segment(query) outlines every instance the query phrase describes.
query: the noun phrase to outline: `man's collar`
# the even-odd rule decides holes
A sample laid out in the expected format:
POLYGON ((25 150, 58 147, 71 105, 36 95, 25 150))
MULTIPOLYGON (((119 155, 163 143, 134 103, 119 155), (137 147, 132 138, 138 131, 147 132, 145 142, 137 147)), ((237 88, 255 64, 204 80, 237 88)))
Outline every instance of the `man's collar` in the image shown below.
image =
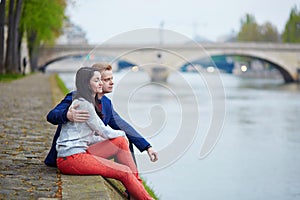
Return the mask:
POLYGON ((98 92, 97 96, 98 100, 102 100, 100 99, 105 95, 103 93, 99 94, 98 92))

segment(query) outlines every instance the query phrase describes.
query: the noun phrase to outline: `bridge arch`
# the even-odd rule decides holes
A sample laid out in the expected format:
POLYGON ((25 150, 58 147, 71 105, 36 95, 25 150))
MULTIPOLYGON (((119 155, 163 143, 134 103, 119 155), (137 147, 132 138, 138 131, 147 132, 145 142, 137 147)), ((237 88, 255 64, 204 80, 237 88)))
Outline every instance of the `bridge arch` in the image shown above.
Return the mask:
MULTIPOLYGON (((264 43, 211 43, 207 44, 201 44, 197 45, 193 44, 168 44, 164 45, 126 44, 105 44, 100 46, 90 45, 58 45, 51 47, 41 47, 39 52, 40 54, 38 62, 40 66, 46 66, 55 61, 71 54, 76 55, 87 55, 91 53, 116 58, 125 59, 129 62, 134 63, 138 65, 142 63, 153 63, 153 70, 159 64, 172 67, 166 72, 164 76, 168 76, 172 71, 177 70, 187 62, 189 62, 201 58, 201 56, 232 55, 238 55, 260 59, 273 64, 280 72, 283 76, 285 82, 299 81, 300 75, 300 45, 294 44, 264 43), (158 50, 168 50, 162 53, 162 59, 155 59, 158 50), (201 51, 202 48, 203 52, 199 55, 199 50, 201 51), (133 52, 129 55, 124 52, 133 52), (172 56, 170 52, 175 52, 172 56), (147 50, 153 50, 152 52, 147 50), (178 58, 176 58, 175 53, 178 58)), ((153 72, 149 72, 149 76, 153 76, 153 72)))
POLYGON ((280 73, 282 76, 285 82, 288 83, 293 82, 294 80, 292 76, 292 72, 287 69, 291 68, 284 63, 274 57, 268 57, 263 54, 259 53, 252 53, 246 52, 240 51, 242 52, 233 51, 235 52, 214 52, 209 54, 211 55, 207 56, 200 55, 194 55, 188 59, 190 60, 186 62, 184 61, 180 62, 175 68, 179 68, 185 64, 187 63, 191 63, 194 61, 202 59, 209 58, 210 59, 212 63, 214 63, 211 57, 214 56, 233 56, 231 57, 237 56, 241 56, 256 59, 272 64, 280 73))
POLYGON ((49 65, 58 61, 64 60, 70 58, 81 58, 85 56, 81 54, 75 54, 73 55, 66 55, 51 59, 52 60, 49 60, 41 66, 38 67, 38 70, 44 72, 46 72, 46 69, 49 65))
MULTIPOLYGON (((46 63, 41 66, 38 67, 38 70, 44 73, 45 73, 48 66, 56 62, 64 60, 70 58, 82 58, 82 61, 84 61, 83 59, 88 55, 82 54, 75 54, 73 55, 68 55, 55 58, 52 59, 47 61, 46 63)), ((138 65, 134 63, 135 62, 131 60, 126 58, 123 58, 119 60, 112 60, 114 59, 108 60, 110 59, 100 61, 94 60, 87 60, 90 62, 103 62, 103 61, 107 62, 111 62, 111 63, 113 66, 118 65, 120 65, 120 61, 123 66, 125 62, 126 64, 124 65, 128 65, 127 67, 130 67, 138 65)), ((126 67, 119 66, 116 70, 122 69, 126 67)))

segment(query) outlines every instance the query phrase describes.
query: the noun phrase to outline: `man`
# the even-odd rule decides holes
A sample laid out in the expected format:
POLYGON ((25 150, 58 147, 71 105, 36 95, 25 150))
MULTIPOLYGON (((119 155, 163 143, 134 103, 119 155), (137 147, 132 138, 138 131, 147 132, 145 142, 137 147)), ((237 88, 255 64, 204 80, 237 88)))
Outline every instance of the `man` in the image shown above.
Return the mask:
MULTIPOLYGON (((106 93, 112 92, 114 83, 113 80, 112 68, 109 64, 101 63, 97 63, 92 66, 100 69, 102 82, 103 84, 102 88, 103 92, 98 94, 97 94, 99 106, 102 112, 101 114, 103 117, 102 121, 103 121, 105 125, 108 125, 112 128, 118 130, 123 130, 128 138, 131 152, 133 153, 133 144, 142 152, 146 150, 151 161, 154 162, 158 160, 158 156, 156 151, 152 147, 149 142, 131 126, 124 120, 123 120, 113 108, 112 104, 110 99, 105 96, 106 93)), ((48 166, 56 167, 56 160, 57 156, 56 147, 56 141, 60 134, 61 129, 61 125, 69 121, 81 122, 85 122, 89 117, 88 111, 84 110, 80 110, 77 105, 72 108, 69 108, 72 102, 72 98, 73 92, 71 92, 52 110, 48 113, 47 117, 47 121, 55 125, 58 125, 52 144, 50 151, 47 156, 44 162, 48 166)))

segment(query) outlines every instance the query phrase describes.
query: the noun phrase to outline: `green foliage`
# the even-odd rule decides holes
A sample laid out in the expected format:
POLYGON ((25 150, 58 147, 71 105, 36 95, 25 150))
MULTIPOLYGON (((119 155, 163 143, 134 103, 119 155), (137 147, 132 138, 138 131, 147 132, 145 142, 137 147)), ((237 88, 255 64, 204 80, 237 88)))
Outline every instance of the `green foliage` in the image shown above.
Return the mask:
POLYGON ((283 31, 282 37, 282 41, 288 43, 299 43, 300 41, 300 12, 297 8, 296 6, 291 9, 290 16, 285 26, 284 33, 283 31))
POLYGON ((256 24, 256 21, 254 16, 250 14, 247 13, 245 16, 245 19, 241 19, 241 23, 242 27, 244 25, 256 24))
POLYGON ((61 29, 63 25, 63 20, 66 18, 64 13, 66 5, 66 0, 25 0, 24 3, 21 21, 21 26, 25 32, 26 31, 29 36, 34 33, 36 36, 36 43, 44 42, 49 43, 54 43, 56 37, 59 36, 61 29))
POLYGON ((64 83, 61 79, 57 73, 55 76, 58 86, 63 93, 66 94, 70 92, 68 88, 66 87, 64 83))
MULTIPOLYGON (((124 192, 126 189, 123 184, 119 181, 115 179, 109 178, 103 178, 108 181, 108 183, 114 187, 118 192, 119 190, 119 193, 124 194, 124 192)), ((142 182, 144 187, 150 196, 156 200, 160 200, 159 199, 153 190, 148 186, 146 182, 142 179, 142 182)))
POLYGON ((20 29, 24 35, 26 34, 29 53, 30 62, 31 70, 34 71, 37 69, 38 61, 38 50, 41 45, 46 44, 54 44, 55 40, 60 34, 63 23, 65 18, 65 14, 64 14, 67 3, 68 0, 25 0, 24 3, 20 25, 20 29))
POLYGON ((246 14, 245 18, 241 20, 241 29, 237 37, 237 41, 242 42, 248 42, 252 41, 257 42, 279 42, 279 35, 276 27, 269 22, 264 23, 266 24, 261 25, 257 24, 255 19, 253 15, 247 14, 246 14))
POLYGON ((261 41, 268 42, 279 42, 279 34, 276 27, 269 22, 266 22, 266 23, 260 26, 261 41))
POLYGON ((143 184, 146 190, 150 196, 156 200, 160 200, 159 199, 153 190, 153 189, 148 186, 144 180, 143 179, 143 184))
POLYGON ((0 82, 10 82, 24 77, 23 75, 19 74, 0 74, 0 82))

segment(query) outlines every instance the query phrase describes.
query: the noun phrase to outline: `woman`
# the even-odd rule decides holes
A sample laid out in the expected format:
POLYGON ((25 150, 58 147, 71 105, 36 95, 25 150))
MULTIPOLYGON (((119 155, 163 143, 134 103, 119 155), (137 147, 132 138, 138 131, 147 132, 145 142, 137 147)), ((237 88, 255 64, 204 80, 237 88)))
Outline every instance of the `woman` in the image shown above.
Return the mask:
POLYGON ((72 104, 79 104, 80 109, 85 109, 89 111, 90 117, 88 121, 84 123, 68 122, 62 125, 61 133, 57 141, 56 148, 58 153, 57 164, 59 170, 64 174, 89 175, 100 175, 104 177, 113 178, 122 182, 132 197, 136 199, 152 199, 143 187, 134 162, 132 158, 124 132, 119 130, 114 130, 104 125, 104 124, 98 116, 96 112, 102 112, 95 105, 96 94, 102 92, 101 74, 97 68, 83 67, 78 70, 76 74, 76 85, 77 91, 74 97, 72 104), (116 157, 118 164, 107 158, 116 157))

